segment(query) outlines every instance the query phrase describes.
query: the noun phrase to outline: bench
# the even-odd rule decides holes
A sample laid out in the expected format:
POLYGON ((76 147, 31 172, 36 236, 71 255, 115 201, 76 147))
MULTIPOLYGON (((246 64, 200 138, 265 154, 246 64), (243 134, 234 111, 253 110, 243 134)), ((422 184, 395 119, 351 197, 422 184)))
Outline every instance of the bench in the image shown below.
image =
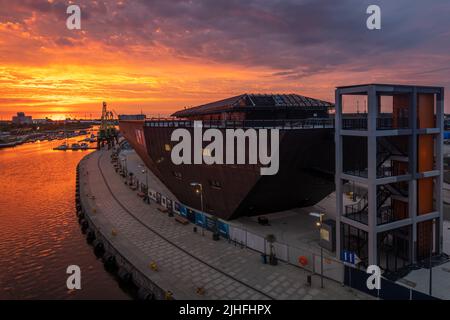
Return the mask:
POLYGON ((175 221, 176 221, 182 224, 182 225, 186 225, 189 224, 189 221, 185 218, 181 216, 177 215, 176 214, 175 221))
POLYGON ((168 209, 163 207, 159 207, 157 208, 160 212, 164 213, 168 213, 168 209))

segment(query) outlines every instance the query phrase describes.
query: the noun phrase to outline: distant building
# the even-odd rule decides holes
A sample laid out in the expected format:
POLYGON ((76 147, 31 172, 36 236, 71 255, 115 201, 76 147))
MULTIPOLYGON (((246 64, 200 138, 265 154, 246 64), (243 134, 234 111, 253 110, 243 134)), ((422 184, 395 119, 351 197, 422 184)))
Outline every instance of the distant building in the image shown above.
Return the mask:
POLYGON ((142 114, 137 114, 133 115, 120 115, 118 116, 119 120, 144 120, 146 119, 146 115, 142 114))
POLYGON ((24 112, 18 112, 17 115, 12 117, 12 123, 18 125, 28 124, 32 124, 33 123, 32 118, 32 116, 26 116, 24 112))
POLYGON ((51 120, 47 118, 43 119, 33 119, 32 122, 34 124, 46 124, 52 121, 53 120, 51 120))

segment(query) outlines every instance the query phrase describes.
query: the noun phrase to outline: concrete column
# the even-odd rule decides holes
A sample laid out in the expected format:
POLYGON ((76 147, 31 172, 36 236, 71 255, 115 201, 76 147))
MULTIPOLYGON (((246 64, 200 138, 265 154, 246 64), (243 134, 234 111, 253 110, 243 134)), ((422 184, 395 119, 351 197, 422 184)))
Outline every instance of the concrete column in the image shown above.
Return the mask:
POLYGON ((342 148, 341 123, 342 107, 342 97, 341 93, 338 88, 335 92, 335 175, 336 197, 336 258, 340 261, 341 247, 341 219, 343 203, 342 200, 342 183, 341 174, 343 169, 342 160, 342 148))
POLYGON ((439 222, 437 226, 436 253, 440 254, 443 249, 443 202, 442 194, 443 182, 443 174, 444 170, 443 163, 443 152, 444 120, 444 90, 442 87, 440 91, 436 98, 436 126, 441 130, 437 137, 436 155, 436 159, 437 169, 440 173, 439 177, 436 178, 436 200, 437 208, 436 208, 439 213, 439 222))
POLYGON ((377 184, 376 186, 377 174, 376 170, 377 164, 377 139, 376 135, 377 131, 378 103, 376 88, 375 86, 370 86, 368 94, 368 168, 368 231, 369 229, 368 238, 368 245, 369 265, 377 265, 377 222, 376 218, 377 214, 377 184))
POLYGON ((409 161, 410 172, 413 178, 409 185, 409 214, 413 222, 412 226, 411 259, 412 264, 417 262, 417 225, 416 221, 417 215, 417 178, 416 180, 417 169, 417 101, 418 97, 417 92, 417 88, 413 88, 413 92, 411 97, 410 112, 412 135, 410 140, 410 144, 409 161))

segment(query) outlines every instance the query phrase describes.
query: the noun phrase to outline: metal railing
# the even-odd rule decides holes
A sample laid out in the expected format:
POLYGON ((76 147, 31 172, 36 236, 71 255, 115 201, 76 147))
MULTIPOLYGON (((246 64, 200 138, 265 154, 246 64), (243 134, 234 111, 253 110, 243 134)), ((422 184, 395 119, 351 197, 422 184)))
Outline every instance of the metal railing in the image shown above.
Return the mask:
POLYGON ((399 219, 395 219, 395 218, 392 207, 390 206, 384 206, 380 208, 377 213, 377 224, 378 226, 394 222, 399 219))
MULTIPOLYGON (((376 120, 377 130, 385 130, 400 129, 404 129, 409 128, 409 118, 400 118, 382 117, 378 117, 376 120)), ((358 118, 342 118, 342 129, 347 130, 368 130, 368 117, 360 117, 358 118)))
POLYGON ((380 130, 403 129, 406 129, 410 127, 409 122, 409 118, 393 118, 379 117, 381 118, 377 118, 377 129, 380 130))
MULTIPOLYGON (((197 120, 201 122, 203 128, 259 128, 263 129, 267 128, 290 129, 307 129, 334 128, 334 119, 330 118, 312 118, 308 119, 297 119, 267 120, 197 120)), ((151 127, 190 128, 194 127, 194 120, 182 120, 160 119, 151 119, 145 121, 145 126, 151 127)))
POLYGON ((342 129, 345 130, 367 130, 368 126, 368 122, 366 117, 361 117, 359 118, 343 118, 342 121, 342 129))

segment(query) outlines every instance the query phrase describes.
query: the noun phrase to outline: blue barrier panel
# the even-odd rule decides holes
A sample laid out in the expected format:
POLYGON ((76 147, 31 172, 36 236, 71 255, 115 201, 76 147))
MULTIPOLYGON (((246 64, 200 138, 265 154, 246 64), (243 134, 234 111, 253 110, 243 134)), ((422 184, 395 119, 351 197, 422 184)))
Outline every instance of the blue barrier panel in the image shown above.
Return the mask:
POLYGON ((195 223, 196 223, 196 212, 191 209, 187 208, 187 218, 190 222, 195 223))
POLYGON ((229 237, 229 225, 223 222, 224 221, 219 221, 218 226, 220 235, 225 238, 228 239, 229 237))
POLYGON ((187 208, 184 206, 180 204, 179 206, 180 210, 178 211, 180 211, 180 215, 187 218, 187 208))
POLYGON ((206 229, 210 231, 214 231, 215 229, 216 220, 211 219, 210 217, 206 217, 206 229))
POLYGON ((444 139, 450 139, 450 131, 444 131, 444 139))
POLYGON ((196 224, 201 227, 204 227, 205 222, 205 218, 204 214, 196 212, 195 215, 195 224, 196 224))
POLYGON ((381 280, 381 288, 379 297, 384 300, 410 300, 410 289, 383 278, 381 280))

